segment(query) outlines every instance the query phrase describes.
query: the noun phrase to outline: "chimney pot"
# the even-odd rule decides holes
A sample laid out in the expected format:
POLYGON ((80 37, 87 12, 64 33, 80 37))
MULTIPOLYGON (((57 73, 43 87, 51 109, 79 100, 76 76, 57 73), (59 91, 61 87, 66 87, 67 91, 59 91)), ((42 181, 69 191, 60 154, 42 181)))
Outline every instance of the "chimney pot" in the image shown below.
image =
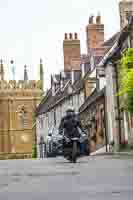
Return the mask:
POLYGON ((99 13, 96 18, 96 22, 97 24, 101 24, 101 17, 99 13))
POLYGON ((65 33, 65 40, 69 39, 67 37, 67 33, 65 33))
POLYGON ((75 40, 79 39, 78 38, 78 35, 79 34, 75 33, 75 40))
POLYGON ((93 20, 94 16, 92 14, 89 18, 89 24, 93 24, 93 20))
POLYGON ((73 39, 72 34, 73 33, 69 33, 69 39, 73 40, 71 39, 73 39))

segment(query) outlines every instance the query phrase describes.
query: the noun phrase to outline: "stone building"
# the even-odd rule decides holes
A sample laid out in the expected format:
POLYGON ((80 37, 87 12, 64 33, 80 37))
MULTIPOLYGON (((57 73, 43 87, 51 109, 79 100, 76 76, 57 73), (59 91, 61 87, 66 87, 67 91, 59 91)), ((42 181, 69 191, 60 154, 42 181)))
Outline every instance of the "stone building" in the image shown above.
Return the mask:
POLYGON ((106 117, 105 118, 106 113, 105 108, 105 93, 104 91, 105 89, 99 91, 98 92, 96 88, 95 89, 88 97, 84 103, 80 108, 79 110, 80 112, 80 116, 82 124, 88 132, 89 139, 90 143, 90 147, 91 147, 90 151, 93 152, 105 146, 107 146, 107 142, 106 127, 105 121, 106 117))
POLYGON ((105 71, 106 83, 106 92, 107 112, 107 123, 108 131, 107 129, 108 135, 108 140, 110 144, 114 144, 114 151, 116 151, 120 150, 121 146, 121 145, 133 143, 133 142, 132 119, 130 115, 130 113, 128 113, 121 107, 123 99, 117 95, 116 94, 118 93, 119 89, 119 67, 118 62, 121 58, 126 49, 131 48, 133 47, 133 17, 131 16, 129 21, 127 25, 121 30, 114 44, 107 54, 105 55, 99 64, 99 67, 104 67, 105 71))
MULTIPOLYGON (((41 80, 35 81, 37 80, 28 80, 28 75, 26 66, 25 65, 24 74, 24 80, 18 80, 20 81, 12 80, 8 80, 10 81, 5 80, 5 70, 3 62, 1 60, 0 67, 0 154, 4 157, 14 154, 22 156, 23 155, 31 156, 32 155, 32 151, 33 145, 35 142, 36 137, 35 136, 36 133, 34 125, 35 121, 34 120, 34 112, 36 108, 40 102, 41 98, 41 96, 43 93, 43 77, 41 74, 41 80)), ((40 71, 42 74, 42 61, 40 64, 40 71)))
POLYGON ((82 123, 83 127, 87 130, 89 138, 88 138, 90 142, 91 152, 92 152, 106 145, 107 143, 106 139, 105 112, 105 83, 106 85, 105 81, 104 72, 100 70, 97 68, 98 64, 99 63, 97 63, 92 71, 89 72, 85 75, 84 80, 84 91, 85 97, 84 102, 79 109, 80 116, 82 123))
POLYGON ((133 15, 133 1, 131 0, 122 0, 119 2, 119 6, 120 18, 120 27, 121 29, 128 24, 129 17, 132 15, 133 15))

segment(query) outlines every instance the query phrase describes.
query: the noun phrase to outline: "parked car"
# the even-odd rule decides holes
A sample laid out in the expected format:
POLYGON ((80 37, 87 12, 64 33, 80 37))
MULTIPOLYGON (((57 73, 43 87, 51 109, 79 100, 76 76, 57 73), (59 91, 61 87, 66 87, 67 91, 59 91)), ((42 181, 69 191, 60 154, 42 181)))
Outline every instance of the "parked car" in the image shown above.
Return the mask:
POLYGON ((62 138, 63 140, 62 136, 58 133, 58 130, 54 129, 51 131, 50 131, 47 137, 46 149, 47 153, 47 157, 55 157, 59 155, 62 155, 63 151, 62 150, 62 140, 63 142, 62 138))

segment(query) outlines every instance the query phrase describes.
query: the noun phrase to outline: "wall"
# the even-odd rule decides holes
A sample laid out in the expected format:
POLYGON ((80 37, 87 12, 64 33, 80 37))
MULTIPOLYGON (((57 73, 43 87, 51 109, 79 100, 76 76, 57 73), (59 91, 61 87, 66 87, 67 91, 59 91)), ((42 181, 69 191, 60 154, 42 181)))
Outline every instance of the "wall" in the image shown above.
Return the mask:
POLYGON ((116 88, 116 78, 115 67, 111 64, 107 64, 105 71, 106 77, 106 101, 107 123, 108 141, 110 144, 113 140, 115 144, 115 151, 118 151, 119 147, 119 124, 118 117, 119 119, 118 113, 118 109, 117 98, 116 93, 117 95, 116 88))

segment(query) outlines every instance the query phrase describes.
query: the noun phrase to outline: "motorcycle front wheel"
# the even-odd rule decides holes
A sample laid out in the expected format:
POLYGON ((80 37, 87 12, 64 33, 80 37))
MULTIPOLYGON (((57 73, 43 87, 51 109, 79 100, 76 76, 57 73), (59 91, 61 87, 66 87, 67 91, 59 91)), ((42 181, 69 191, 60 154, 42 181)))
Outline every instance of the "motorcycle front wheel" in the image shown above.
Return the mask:
POLYGON ((76 163, 77 159, 78 146, 77 141, 75 141, 74 140, 73 145, 72 149, 73 147, 72 152, 72 162, 75 163, 76 163))

